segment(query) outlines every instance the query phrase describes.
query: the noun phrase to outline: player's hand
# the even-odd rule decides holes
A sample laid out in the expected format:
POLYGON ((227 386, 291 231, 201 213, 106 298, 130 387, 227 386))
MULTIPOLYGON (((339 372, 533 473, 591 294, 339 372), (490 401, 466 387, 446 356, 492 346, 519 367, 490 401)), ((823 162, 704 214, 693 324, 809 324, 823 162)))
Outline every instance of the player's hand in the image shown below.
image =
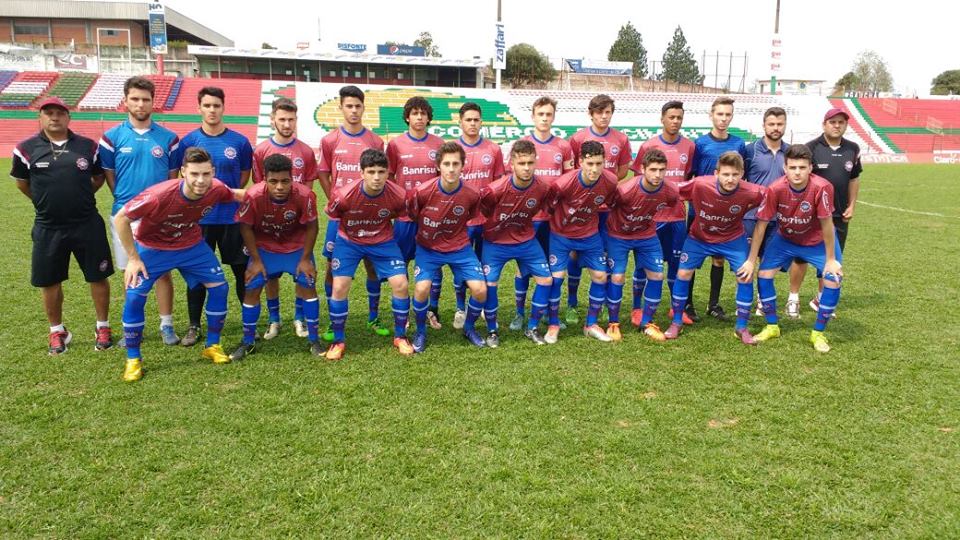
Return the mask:
POLYGON ((839 277, 842 277, 843 273, 841 264, 835 259, 830 259, 826 261, 824 266, 823 273, 825 275, 828 273, 832 273, 839 277))
POLYGON ((854 206, 849 204, 842 214, 842 218, 845 223, 851 221, 854 215, 854 206))
POLYGON ((317 275, 315 266, 313 262, 309 259, 301 259, 298 264, 296 271, 297 275, 303 274, 315 282, 317 275))
POLYGON ((754 274, 755 270, 755 265, 753 261, 748 259, 740 266, 736 272, 738 282, 743 283, 749 283, 753 281, 754 274))
POLYGON ((136 287, 139 284, 140 276, 144 279, 149 279, 149 277, 144 264, 142 260, 138 258, 134 259, 129 259, 124 271, 124 283, 125 289, 136 287))
POLYGON ((264 266, 261 259, 251 259, 246 270, 244 277, 245 281, 245 285, 247 285, 258 275, 262 275, 265 279, 268 277, 264 266))

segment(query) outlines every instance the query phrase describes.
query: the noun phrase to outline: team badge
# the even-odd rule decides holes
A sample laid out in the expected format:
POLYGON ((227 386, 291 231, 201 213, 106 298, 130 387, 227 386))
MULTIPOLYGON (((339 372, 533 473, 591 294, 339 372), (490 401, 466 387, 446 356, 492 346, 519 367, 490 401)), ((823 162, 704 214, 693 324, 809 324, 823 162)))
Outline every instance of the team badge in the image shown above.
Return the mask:
POLYGON ((537 202, 538 201, 534 198, 530 198, 525 202, 527 208, 532 209, 536 206, 537 202))
POLYGON ((237 155, 237 150, 232 147, 226 147, 223 152, 224 156, 229 159, 235 159, 237 155))
POLYGON ((334 247, 334 242, 332 241, 328 241, 327 243, 326 241, 325 247, 326 251, 331 252, 333 251, 334 247))
POLYGON ((599 195, 595 197, 594 201, 596 205, 600 205, 604 203, 605 197, 601 195, 599 195))
POLYGON ((414 276, 419 276, 421 273, 421 269, 419 265, 416 265, 414 268, 414 276))
POLYGON ((847 172, 851 172, 853 168, 853 162, 848 160, 848 161, 845 162, 844 167, 847 172))
POLYGON ((729 209, 729 210, 732 214, 736 214, 740 213, 742 209, 740 205, 732 205, 729 209))
MULTIPOLYGON (((605 263, 607 267, 611 269, 614 267, 615 263, 614 259, 607 257, 605 263)), ((603 259, 602 256, 601 259, 603 259)))
POLYGON ((485 165, 490 165, 492 162, 492 158, 493 157, 488 154, 484 154, 481 158, 481 162, 485 165))
POLYGON ((336 270, 339 269, 341 264, 339 259, 334 257, 331 261, 330 266, 332 270, 336 270))
POLYGON ((619 153, 620 152, 620 148, 617 146, 613 146, 612 148, 611 146, 610 152, 612 156, 617 156, 619 153))
POLYGON ((206 208, 205 206, 201 212, 201 217, 205 217, 206 216, 212 211, 213 207, 211 206, 207 206, 206 208))
POLYGON ((482 271, 484 275, 488 275, 489 274, 491 269, 490 265, 483 265, 482 270, 482 271))
POLYGON ((242 251, 244 255, 249 257, 250 255, 250 253, 245 244, 242 248, 242 251))
POLYGON ((679 159, 682 164, 686 164, 688 161, 688 155, 684 153, 679 155, 679 159))
POLYGON ((298 157, 293 160, 293 163, 294 167, 301 168, 303 167, 304 163, 303 159, 299 157, 298 157))
POLYGON ((296 216, 296 212, 292 210, 288 210, 284 212, 283 216, 286 221, 292 221, 296 216))
POLYGON ((656 206, 656 211, 659 212, 663 210, 668 206, 666 203, 662 202, 656 206))
POLYGON ((811 208, 811 206, 809 202, 808 201, 804 201, 800 204, 799 208, 802 212, 806 213, 810 212, 811 208))
POLYGON ((558 164, 562 163, 563 159, 562 154, 560 153, 556 153, 554 157, 554 162, 558 164))
POLYGON ((436 150, 431 150, 428 152, 428 156, 431 161, 435 161, 437 156, 437 154, 436 150))
POLYGON ((103 260, 99 263, 98 267, 101 272, 105 272, 109 266, 109 262, 107 260, 103 260))
POLYGON ((390 212, 387 208, 383 208, 378 211, 378 217, 382 218, 386 218, 389 216, 390 212))
POLYGON ((82 157, 78 159, 77 158, 76 164, 78 169, 82 171, 86 171, 89 167, 89 163, 87 159, 82 157))
POLYGON ((549 264, 552 265, 556 265, 558 261, 557 258, 558 257, 554 254, 551 254, 549 257, 549 264))
POLYGON ((164 152, 162 148, 160 146, 156 145, 152 147, 151 151, 151 155, 156 158, 161 158, 164 156, 164 152))
POLYGON ((465 210, 462 206, 457 205, 453 207, 452 211, 454 215, 459 216, 464 214, 465 210))
POLYGON ((687 253, 685 252, 684 252, 680 254, 679 261, 682 263, 684 263, 688 261, 689 257, 687 253))
POLYGON ((576 209, 572 207, 568 209, 568 214, 572 215, 576 213, 576 209))

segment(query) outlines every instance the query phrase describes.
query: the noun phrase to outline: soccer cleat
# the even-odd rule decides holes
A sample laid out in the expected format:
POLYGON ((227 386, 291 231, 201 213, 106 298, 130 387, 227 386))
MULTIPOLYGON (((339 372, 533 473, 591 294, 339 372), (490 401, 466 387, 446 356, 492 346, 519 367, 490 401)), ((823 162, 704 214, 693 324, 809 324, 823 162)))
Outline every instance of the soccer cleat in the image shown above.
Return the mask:
POLYGON ((682 326, 675 323, 671 323, 667 330, 663 334, 666 340, 672 340, 677 339, 682 330, 682 326))
POLYGON ((114 343, 112 336, 112 332, 110 327, 101 327, 95 329, 95 351, 102 351, 107 350, 113 347, 114 343))
MULTIPOLYGON (((457 309, 454 315, 453 324, 454 329, 463 329, 465 324, 466 314, 466 311, 457 309)), ((428 320, 429 318, 429 312, 428 314, 428 320)))
POLYGON ((830 352, 831 348, 826 337, 823 332, 814 330, 812 331, 810 336, 810 340, 813 346, 816 351, 821 353, 825 353, 830 352))
POLYGON ((631 324, 635 327, 639 327, 642 321, 643 310, 639 308, 631 310, 631 324))
POLYGON ((319 357, 324 357, 326 352, 323 344, 318 341, 310 342, 310 348, 309 350, 311 355, 319 357))
MULTIPOLYGON (((695 321, 690 317, 686 309, 682 314, 682 321, 684 325, 693 325, 695 321)), ((672 320, 675 311, 671 308, 668 313, 668 318, 672 320)))
POLYGON ((331 343, 335 340, 335 335, 332 329, 333 328, 328 327, 328 328, 321 336, 322 340, 326 342, 331 343))
POLYGON ((735 335, 743 344, 748 345, 756 345, 757 342, 753 335, 750 333, 748 329, 744 328, 735 330, 735 335))
POLYGON ((564 316, 564 320, 567 324, 572 326, 579 324, 580 320, 579 314, 576 307, 568 307, 565 312, 564 316))
POLYGON ((796 320, 796 319, 800 319, 800 309, 798 300, 788 300, 786 304, 786 314, 788 318, 796 320))
POLYGON ((610 323, 606 331, 606 335, 614 342, 618 342, 622 341, 622 336, 619 323, 610 323))
POLYGON ((490 332, 487 336, 485 342, 486 346, 490 348, 498 348, 500 344, 499 336, 498 336, 497 332, 490 332))
POLYGON ((663 342, 667 339, 663 332, 659 328, 655 323, 649 323, 640 331, 654 341, 663 342))
POLYGON ((707 307, 708 309, 707 314, 713 317, 722 322, 728 322, 729 318, 722 307, 718 304, 707 307))
POLYGON ((48 354, 52 356, 58 355, 67 352, 68 348, 67 345, 72 341, 72 335, 69 331, 65 330, 62 332, 53 332, 49 334, 49 345, 48 354))
POLYGON ((463 333, 464 336, 470 343, 479 348, 483 348, 486 344, 483 338, 479 335, 475 329, 465 329, 463 333))
POLYGON ((379 318, 367 322, 367 328, 372 330, 375 334, 379 336, 384 337, 391 335, 392 331, 386 328, 381 327, 379 318))
POLYGON ((215 344, 207 347, 202 351, 201 356, 202 358, 207 359, 218 365, 230 363, 231 357, 226 354, 220 344, 215 344))
POLYGON ((767 324, 759 333, 754 336, 754 340, 757 342, 763 342, 771 339, 780 337, 781 333, 779 325, 775 324, 767 324))
POLYGON ((126 359, 125 367, 122 378, 124 382, 135 382, 143 378, 143 370, 141 358, 126 359))
POLYGON ((558 325, 549 325, 547 331, 543 337, 544 342, 547 344, 556 344, 558 341, 560 326, 558 325))
POLYGON ((755 311, 755 315, 759 317, 765 316, 764 315, 763 305, 759 298, 758 298, 755 311))
POLYGON ((270 322, 267 329, 262 336, 264 340, 271 340, 279 336, 281 326, 281 322, 270 322))
POLYGON ((427 345, 426 333, 417 333, 414 337, 412 344, 413 351, 416 353, 423 353, 427 345))
POLYGON ((590 326, 586 326, 582 329, 585 336, 590 337, 602 342, 611 342, 612 340, 602 328, 599 325, 595 324, 590 326))
POLYGON ((244 359, 248 355, 253 354, 256 350, 255 344, 249 344, 241 343, 229 356, 230 361, 238 361, 244 359))
POLYGON ((694 324, 700 322, 701 318, 693 304, 689 304, 684 308, 684 312, 694 324))
MULTIPOLYGON (((309 335, 305 321, 303 320, 295 319, 294 324, 295 333, 298 337, 305 338, 309 335)), ((332 337, 328 340, 326 338, 326 334, 324 334, 324 338, 326 341, 332 341, 332 337)))
MULTIPOLYGON (((429 309, 427 313, 427 322, 431 329, 438 330, 442 329, 442 324, 440 320, 438 311, 434 309, 429 309)), ((459 323, 462 325, 460 327, 456 327, 456 317, 454 322, 455 328, 462 328, 463 322, 459 323)), ((465 320, 465 313, 463 317, 463 320, 465 320)))
POLYGON ((345 342, 338 342, 330 345, 324 356, 329 361, 338 361, 342 359, 345 353, 345 342))
POLYGON ((517 313, 514 318, 509 325, 509 329, 512 331, 519 331, 523 329, 525 324, 525 317, 517 313))
POLYGON ((543 345, 547 343, 542 336, 541 336, 536 328, 528 329, 524 332, 524 336, 532 341, 538 345, 543 345))
POLYGON ((180 345, 186 347, 191 347, 197 343, 201 336, 200 326, 190 325, 186 333, 180 341, 180 345))
POLYGON ((409 340, 405 337, 395 337, 393 340, 393 345, 398 351, 401 355, 405 356, 409 356, 414 354, 414 349, 409 340))
POLYGON ((176 334, 174 329, 172 325, 160 325, 160 332, 163 344, 169 346, 174 346, 180 344, 180 338, 176 334))

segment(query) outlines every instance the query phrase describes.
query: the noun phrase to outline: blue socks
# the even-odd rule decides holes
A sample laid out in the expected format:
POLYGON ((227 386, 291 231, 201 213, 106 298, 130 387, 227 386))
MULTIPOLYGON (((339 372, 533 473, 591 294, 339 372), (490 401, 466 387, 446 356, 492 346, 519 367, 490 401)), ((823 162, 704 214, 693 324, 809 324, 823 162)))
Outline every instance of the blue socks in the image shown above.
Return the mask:
POLYGON ((641 309, 644 292, 646 285, 646 277, 645 272, 640 268, 636 268, 632 277, 632 309, 641 309))
POLYGON ((409 298, 400 298, 393 296, 391 301, 391 305, 394 316, 394 333, 395 337, 406 337, 406 328, 409 316, 410 306, 411 303, 409 298))
POLYGON ((457 310, 463 311, 465 309, 466 297, 466 287, 464 282, 460 281, 455 281, 454 285, 457 310))
MULTIPOLYGON (((588 327, 597 324, 598 317, 606 299, 606 283, 599 283, 591 281, 589 292, 589 302, 585 325, 588 327)), ((622 296, 622 288, 621 293, 622 296)))
POLYGON ((673 311, 673 324, 682 325, 683 323, 682 316, 688 300, 691 281, 682 279, 678 277, 675 282, 671 299, 671 304, 673 311))
POLYGON ((472 296, 467 303, 466 316, 464 326, 464 330, 475 330, 475 323, 483 309, 483 305, 472 296))
POLYGON ((439 309, 439 301, 441 296, 443 279, 442 276, 442 271, 439 271, 439 276, 432 281, 429 297, 429 309, 436 311, 439 309))
POLYGON ((144 309, 147 298, 132 291, 126 291, 122 320, 124 331, 124 337, 128 359, 141 358, 141 347, 143 329, 145 322, 144 309))
POLYGON ((302 300, 302 313, 305 320, 308 332, 308 340, 312 343, 317 341, 318 337, 318 332, 320 305, 319 298, 315 298, 303 300, 298 298, 298 300, 302 300))
MULTIPOLYGON (((530 318, 528 322, 528 329, 536 329, 546 310, 550 302, 550 296, 552 289, 552 285, 541 285, 537 284, 534 289, 534 293, 531 303, 531 311, 530 318)), ((555 314, 557 317, 557 324, 559 324, 559 295, 556 302, 557 310, 555 314)))
POLYGON ((559 309, 561 298, 563 283, 563 278, 553 277, 553 283, 551 287, 548 302, 548 326, 559 326, 559 309))
POLYGON ((643 310, 640 327, 641 329, 651 322, 657 310, 662 299, 663 280, 657 280, 647 279, 643 294, 643 298, 644 302, 642 310, 643 310))
POLYGON ((488 332, 497 332, 498 330, 497 314, 499 306, 498 293, 498 286, 490 286, 488 283, 487 290, 487 299, 484 306, 484 315, 488 332))
POLYGON ((368 300, 368 321, 373 321, 378 319, 381 288, 379 280, 366 279, 366 289, 368 300))
MULTIPOLYGON (((819 308, 817 318, 814 326, 814 330, 819 331, 824 331, 837 306, 840 295, 840 288, 834 288, 824 287, 820 297, 819 308)), ((829 276, 825 276, 825 279, 830 279, 829 276)))
POLYGON ((331 328, 334 334, 334 343, 340 343, 345 341, 345 326, 348 314, 349 304, 349 299, 339 300, 330 298, 329 304, 329 317, 331 324, 331 328))
POLYGON ((582 272, 582 268, 579 263, 579 259, 575 260, 571 258, 569 261, 567 270, 568 276, 568 284, 567 288, 568 294, 568 307, 574 308, 578 307, 578 291, 582 272))
MULTIPOLYGON (((243 334, 242 343, 248 345, 253 345, 255 341, 257 329, 257 323, 261 313, 261 305, 259 302, 253 305, 242 303, 242 314, 243 334)), ((279 301, 277 300, 277 313, 279 317, 279 301)), ((271 322, 277 322, 272 319, 273 314, 271 311, 271 322)), ((268 307, 271 301, 276 299, 268 299, 268 307)))
MULTIPOLYGON (((305 318, 303 306, 304 306, 304 300, 298 296, 295 299, 295 305, 294 320, 304 320, 305 318)), ((279 300, 278 302, 278 314, 277 323, 280 320, 279 315, 279 300)), ((268 306, 269 304, 269 298, 268 300, 268 306)))
MULTIPOLYGON (((280 301, 279 297, 275 298, 267 298, 266 303, 268 311, 268 319, 270 323, 279 322, 281 321, 280 310, 280 301)), ((300 301, 299 297, 297 300, 300 301)))
POLYGON ((529 285, 529 277, 523 275, 523 277, 514 277, 516 309, 516 312, 519 317, 523 317, 525 313, 526 298, 529 285))
POLYGON ((736 324, 735 328, 739 330, 747 328, 751 312, 752 305, 754 297, 753 294, 753 283, 741 283, 737 282, 736 301, 737 306, 736 315, 736 324))
POLYGON ((229 290, 227 283, 222 283, 216 286, 207 288, 207 297, 205 310, 207 321, 207 327, 206 346, 209 347, 219 343, 227 312, 227 298, 229 290))
POLYGON ((417 334, 425 334, 426 332, 427 323, 426 319, 429 306, 427 301, 420 302, 415 297, 412 303, 416 322, 417 334))
POLYGON ((777 296, 773 278, 766 278, 758 277, 757 282, 758 291, 763 308, 765 319, 767 324, 778 324, 777 305, 777 296))
POLYGON ((623 294, 624 284, 617 284, 612 282, 612 280, 607 282, 606 290, 607 292, 607 300, 608 318, 610 323, 619 323, 619 318, 623 294))

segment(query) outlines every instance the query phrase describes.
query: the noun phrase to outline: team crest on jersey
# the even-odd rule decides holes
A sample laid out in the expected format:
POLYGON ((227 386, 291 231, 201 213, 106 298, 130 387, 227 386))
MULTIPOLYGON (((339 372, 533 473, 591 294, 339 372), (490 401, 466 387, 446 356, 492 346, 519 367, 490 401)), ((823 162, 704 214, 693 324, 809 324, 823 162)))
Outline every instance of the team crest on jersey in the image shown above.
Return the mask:
POLYGON ((736 214, 740 213, 742 209, 740 205, 732 205, 729 209, 729 210, 732 214, 736 214))
POLYGON ((237 152, 235 148, 231 147, 226 147, 223 152, 224 156, 229 159, 235 159, 237 155, 237 152))
POLYGON ((205 217, 206 216, 212 211, 213 207, 211 206, 207 206, 206 208, 205 206, 201 212, 201 217, 205 217))
POLYGON ((89 163, 87 159, 82 157, 77 159, 76 164, 78 169, 82 171, 86 171, 89 167, 89 163))
POLYGON ((383 208, 378 211, 378 217, 382 218, 386 218, 389 216, 390 212, 387 208, 383 208))
POLYGON ((333 251, 334 247, 334 242, 332 241, 328 241, 327 243, 326 241, 325 247, 326 251, 331 252, 333 251))
POLYGON ((847 172, 851 172, 853 168, 853 162, 848 160, 848 161, 845 162, 844 167, 847 172))
POLYGON ((594 200, 595 204, 600 205, 604 203, 605 197, 601 195, 597 195, 594 200))
POLYGON ((551 254, 549 257, 549 264, 552 265, 556 265, 558 261, 557 258, 558 257, 554 254, 551 254))
POLYGON ((528 198, 525 204, 527 208, 532 209, 536 206, 537 202, 538 201, 534 198, 528 198))
POLYGON ((617 146, 613 146, 610 150, 611 155, 616 156, 619 154, 620 150, 621 149, 617 146))
POLYGON ((688 158, 687 154, 683 153, 679 155, 679 159, 682 164, 686 164, 688 162, 688 158))
POLYGON ((452 211, 454 215, 459 216, 463 214, 464 214, 465 210, 462 206, 456 205, 458 206, 453 207, 452 211))
POLYGON ((484 154, 481 158, 481 162, 485 165, 490 165, 492 162, 492 156, 488 154, 484 154))
POLYGON ((151 148, 151 155, 156 158, 161 158, 164 156, 164 152, 162 148, 160 146, 156 145, 151 148))
POLYGON ((298 157, 293 160, 293 165, 298 168, 302 168, 304 164, 304 162, 302 158, 298 157))
POLYGON ((810 202, 806 201, 802 201, 799 207, 802 212, 806 213, 810 212, 811 208, 810 202))
POLYGON ((568 214, 572 215, 576 213, 576 209, 572 207, 568 209, 568 214))
POLYGON ((437 156, 437 154, 436 150, 429 150, 428 155, 428 156, 431 161, 435 161, 437 156))
POLYGON ((556 153, 554 156, 554 162, 558 164, 561 164, 563 160, 563 157, 561 153, 556 153))
POLYGON ((288 210, 284 212, 283 216, 286 221, 292 221, 296 216, 296 212, 292 210, 288 210))
POLYGON ((656 210, 658 212, 662 211, 664 209, 668 206, 666 203, 662 202, 661 203, 657 205, 656 210))
POLYGON ((336 270, 340 268, 341 263, 339 259, 334 257, 331 261, 330 266, 332 270, 336 270))

